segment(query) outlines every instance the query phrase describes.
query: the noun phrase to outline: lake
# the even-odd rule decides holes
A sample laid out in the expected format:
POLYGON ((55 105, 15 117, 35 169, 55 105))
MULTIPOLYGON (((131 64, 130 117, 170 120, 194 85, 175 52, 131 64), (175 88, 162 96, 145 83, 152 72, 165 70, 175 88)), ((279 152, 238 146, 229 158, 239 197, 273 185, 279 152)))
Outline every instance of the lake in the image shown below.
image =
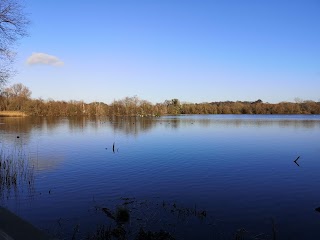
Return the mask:
POLYGON ((272 239, 274 233, 278 239, 320 239, 320 213, 314 210, 320 206, 320 115, 184 115, 152 118, 0 118, 0 149, 2 158, 11 158, 18 162, 17 166, 16 182, 11 184, 1 184, 1 204, 38 227, 58 237, 65 239, 83 239, 102 225, 110 226, 115 223, 102 208, 107 208, 114 213, 119 205, 130 210, 130 222, 125 226, 129 231, 128 236, 132 238, 141 226, 147 230, 156 231, 163 229, 170 232, 177 239, 234 239, 243 233, 246 239, 272 239))

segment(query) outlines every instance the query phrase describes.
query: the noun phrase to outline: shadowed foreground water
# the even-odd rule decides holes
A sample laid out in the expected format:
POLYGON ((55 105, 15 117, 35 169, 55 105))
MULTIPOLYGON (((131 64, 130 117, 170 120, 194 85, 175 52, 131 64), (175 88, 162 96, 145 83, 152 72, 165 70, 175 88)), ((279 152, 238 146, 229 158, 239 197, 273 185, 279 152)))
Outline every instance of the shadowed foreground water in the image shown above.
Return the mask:
POLYGON ((111 225, 112 221, 100 209, 107 207, 114 210, 118 204, 127 206, 132 212, 131 226, 138 229, 140 225, 152 230, 163 228, 171 232, 179 239, 234 239, 236 229, 246 229, 246 237, 259 236, 272 236, 274 229, 278 239, 320 239, 320 213, 314 210, 320 206, 320 144, 320 116, 294 116, 211 115, 190 115, 186 116, 169 116, 158 118, 110 118, 100 119, 78 118, 0 118, 0 149, 5 156, 24 153, 33 173, 19 180, 18 184, 1 187, 1 204, 37 226, 63 238, 75 236, 79 239, 94 231, 99 224, 111 225))

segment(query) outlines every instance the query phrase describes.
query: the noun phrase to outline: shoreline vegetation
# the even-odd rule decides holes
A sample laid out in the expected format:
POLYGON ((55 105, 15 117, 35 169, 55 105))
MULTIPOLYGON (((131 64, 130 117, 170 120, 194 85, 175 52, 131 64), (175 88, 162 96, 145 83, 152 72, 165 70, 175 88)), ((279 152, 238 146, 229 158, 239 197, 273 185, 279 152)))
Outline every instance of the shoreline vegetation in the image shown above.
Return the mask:
POLYGON ((295 99, 295 102, 265 103, 259 99, 253 102, 247 101, 235 101, 211 102, 197 103, 181 102, 177 99, 166 100, 162 103, 152 103, 146 100, 141 100, 136 96, 128 97, 118 100, 114 100, 110 105, 103 102, 98 102, 86 103, 83 101, 69 100, 71 101, 57 101, 50 99, 47 100, 31 98, 31 91, 25 86, 19 83, 0 91, 0 117, 7 116, 17 117, 18 116, 61 116, 65 117, 74 116, 138 116, 142 117, 149 116, 175 115, 186 114, 320 114, 320 102, 317 102, 309 100, 295 99))
POLYGON ((24 117, 29 116, 25 113, 20 111, 0 111, 0 117, 24 117))

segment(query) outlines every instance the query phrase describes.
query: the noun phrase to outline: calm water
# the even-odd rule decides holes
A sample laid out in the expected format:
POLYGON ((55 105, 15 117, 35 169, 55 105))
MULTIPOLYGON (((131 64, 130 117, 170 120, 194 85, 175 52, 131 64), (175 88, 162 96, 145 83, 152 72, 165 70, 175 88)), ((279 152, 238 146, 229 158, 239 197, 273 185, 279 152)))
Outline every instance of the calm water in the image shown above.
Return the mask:
POLYGON ((101 211, 101 207, 112 209, 126 201, 120 198, 133 198, 127 206, 132 212, 132 227, 142 225, 148 229, 156 230, 164 228, 172 232, 179 239, 232 239, 237 229, 243 228, 247 230, 247 237, 263 234, 271 236, 274 221, 278 239, 320 239, 320 213, 315 210, 320 204, 320 116, 187 115, 189 116, 170 116, 158 118, 122 118, 116 119, 62 118, 0 118, 0 149, 4 155, 23 155, 29 162, 30 172, 14 186, 2 186, 0 203, 37 226, 63 238, 69 239, 75 231, 78 239, 95 230, 98 224, 112 224, 111 220, 101 211), (205 211, 206 215, 188 214, 186 209, 199 212, 205 211), (299 156, 298 165, 293 162, 299 156))

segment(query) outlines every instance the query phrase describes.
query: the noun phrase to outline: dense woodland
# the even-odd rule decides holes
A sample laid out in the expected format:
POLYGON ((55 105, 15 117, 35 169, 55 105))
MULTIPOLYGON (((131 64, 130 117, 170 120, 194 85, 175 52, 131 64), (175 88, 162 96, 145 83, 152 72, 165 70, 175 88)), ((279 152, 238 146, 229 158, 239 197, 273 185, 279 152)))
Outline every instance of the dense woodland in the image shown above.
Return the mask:
POLYGON ((260 100, 252 102, 244 102, 240 101, 234 102, 229 101, 223 102, 197 103, 185 103, 181 102, 177 99, 167 100, 162 103, 153 104, 146 100, 142 100, 135 96, 113 101, 110 105, 102 102, 98 102, 86 103, 82 101, 56 101, 51 99, 47 100, 31 98, 31 91, 25 86, 21 84, 15 84, 7 88, 2 89, 0 93, 0 111, 20 111, 32 116, 159 116, 169 114, 320 114, 320 102, 308 101, 304 101, 297 99, 295 103, 289 102, 283 102, 275 104, 265 103, 260 100))

